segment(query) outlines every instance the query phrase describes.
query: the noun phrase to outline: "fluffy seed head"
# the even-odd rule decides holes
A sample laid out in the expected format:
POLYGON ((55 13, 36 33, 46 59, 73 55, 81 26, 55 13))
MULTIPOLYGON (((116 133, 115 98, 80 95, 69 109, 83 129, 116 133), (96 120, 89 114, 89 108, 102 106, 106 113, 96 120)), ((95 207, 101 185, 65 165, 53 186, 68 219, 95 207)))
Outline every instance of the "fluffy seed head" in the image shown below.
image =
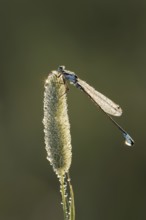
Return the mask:
POLYGON ((62 76, 56 71, 52 71, 49 75, 45 83, 44 100, 44 116, 43 120, 45 137, 45 146, 47 153, 47 158, 50 162, 50 163, 53 167, 53 169, 58 176, 60 175, 64 175, 70 169, 72 155, 71 148, 72 150, 71 143, 70 127, 69 120, 67 111, 66 92, 66 88, 64 84, 62 76))

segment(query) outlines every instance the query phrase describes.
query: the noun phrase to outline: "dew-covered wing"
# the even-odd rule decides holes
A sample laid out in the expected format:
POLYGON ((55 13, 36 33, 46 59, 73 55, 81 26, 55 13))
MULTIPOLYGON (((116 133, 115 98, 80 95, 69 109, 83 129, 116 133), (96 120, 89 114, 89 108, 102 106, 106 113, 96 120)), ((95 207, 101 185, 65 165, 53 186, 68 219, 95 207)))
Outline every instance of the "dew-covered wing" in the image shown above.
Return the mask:
POLYGON ((108 98, 99 92, 97 91, 92 87, 84 81, 78 78, 78 85, 81 86, 82 89, 92 100, 94 102, 105 112, 111 115, 116 116, 121 116, 122 112, 122 110, 119 105, 118 105, 108 98))

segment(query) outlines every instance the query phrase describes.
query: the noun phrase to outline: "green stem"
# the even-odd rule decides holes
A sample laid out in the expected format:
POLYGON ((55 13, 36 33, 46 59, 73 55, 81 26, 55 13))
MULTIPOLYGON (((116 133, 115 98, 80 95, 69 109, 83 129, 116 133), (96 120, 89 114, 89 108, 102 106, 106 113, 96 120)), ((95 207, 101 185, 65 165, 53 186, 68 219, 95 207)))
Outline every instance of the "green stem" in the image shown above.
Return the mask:
POLYGON ((70 213, 70 220, 75 220, 75 205, 74 198, 73 187, 72 187, 70 178, 69 173, 67 173, 68 181, 69 186, 70 194, 71 201, 69 202, 71 202, 69 207, 70 213))
POLYGON ((65 179, 64 175, 60 175, 60 189, 62 197, 62 201, 64 216, 64 220, 75 220, 75 210, 74 195, 73 190, 70 179, 69 173, 68 172, 66 177, 65 179), (67 187, 69 191, 69 194, 67 194, 67 187), (67 186, 68 184, 68 188, 67 186))
POLYGON ((60 189, 62 197, 62 201, 64 216, 64 220, 68 220, 68 214, 67 205, 66 196, 66 192, 64 184, 65 184, 64 177, 62 174, 60 177, 60 189))

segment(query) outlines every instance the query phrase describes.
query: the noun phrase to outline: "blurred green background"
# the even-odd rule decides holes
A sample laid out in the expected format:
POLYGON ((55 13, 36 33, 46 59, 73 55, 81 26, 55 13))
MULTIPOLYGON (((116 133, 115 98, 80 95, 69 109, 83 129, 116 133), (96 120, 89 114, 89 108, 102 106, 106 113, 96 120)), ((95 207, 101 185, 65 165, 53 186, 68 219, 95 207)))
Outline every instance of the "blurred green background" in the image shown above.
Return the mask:
POLYGON ((136 142, 134 148, 126 147, 120 133, 84 94, 71 85, 68 95, 68 103, 72 137, 73 155, 71 170, 72 183, 74 188, 76 207, 76 219, 81 220, 97 219, 102 220, 138 220, 146 219, 146 133, 146 115, 146 103, 145 99, 146 89, 146 2, 142 0, 132 1, 123 0, 85 1, 54 1, 0 0, 0 15, 1 68, 0 75, 0 220, 63 220, 62 208, 60 204, 61 200, 58 180, 53 172, 52 168, 46 159, 42 119, 43 119, 43 102, 44 82, 49 72, 61 65, 65 65, 67 69, 75 72, 81 78, 122 106, 124 112, 122 117, 116 119, 132 136, 136 142))

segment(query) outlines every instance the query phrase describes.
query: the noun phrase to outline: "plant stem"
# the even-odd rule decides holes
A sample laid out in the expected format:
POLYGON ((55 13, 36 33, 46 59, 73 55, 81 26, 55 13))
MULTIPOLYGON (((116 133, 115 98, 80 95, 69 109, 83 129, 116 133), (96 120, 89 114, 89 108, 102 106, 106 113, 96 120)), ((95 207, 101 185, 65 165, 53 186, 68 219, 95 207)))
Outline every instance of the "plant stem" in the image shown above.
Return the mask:
POLYGON ((69 187, 70 193, 70 199, 71 199, 69 208, 70 212, 70 220, 75 220, 75 209, 74 194, 73 189, 70 178, 69 173, 68 171, 67 175, 69 187))
POLYGON ((60 189, 62 197, 62 201, 64 216, 64 220, 68 220, 68 213, 67 204, 66 195, 67 197, 66 193, 66 189, 65 186, 66 188, 65 184, 64 177, 63 175, 60 175, 60 189))

